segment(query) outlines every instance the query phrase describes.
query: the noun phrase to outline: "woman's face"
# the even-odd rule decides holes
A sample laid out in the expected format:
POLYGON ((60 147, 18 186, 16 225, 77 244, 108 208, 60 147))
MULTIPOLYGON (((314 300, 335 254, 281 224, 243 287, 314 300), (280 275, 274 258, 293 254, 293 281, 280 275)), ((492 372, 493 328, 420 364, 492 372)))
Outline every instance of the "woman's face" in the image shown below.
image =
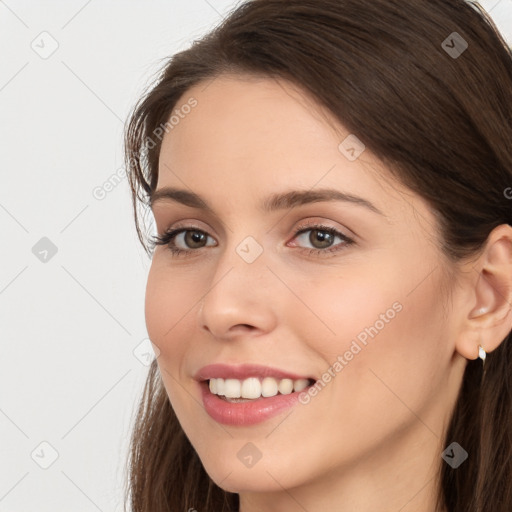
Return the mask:
MULTIPOLYGON (((379 161, 339 124, 336 131, 310 100, 287 82, 223 76, 188 90, 179 101, 162 143, 157 191, 169 187, 198 195, 211 209, 183 200, 155 197, 153 209, 158 235, 175 228, 189 228, 170 242, 186 252, 174 256, 168 246, 158 245, 154 253, 146 290, 146 320, 149 337, 161 352, 157 360, 169 399, 184 430, 214 482, 232 492, 280 491, 351 475, 390 463, 398 465, 405 455, 404 471, 411 471, 413 459, 426 469, 439 461, 441 451, 436 451, 457 391, 457 381, 449 376, 455 350, 443 292, 448 288, 433 213, 420 197, 394 181, 379 161), (316 385, 290 395, 282 382, 282 394, 234 404, 213 395, 201 381, 210 376, 238 379, 225 385, 235 395, 239 379, 247 392, 256 381, 242 382, 252 375, 262 384, 263 378, 275 376, 277 385, 285 375, 316 379, 316 385), (300 202, 330 189, 346 195, 353 200, 327 199, 300 202), (243 364, 261 365, 269 371, 237 373, 233 368, 243 364), (222 373, 198 372, 211 363, 229 365, 222 373), (269 200, 280 195, 290 200, 269 200)), ((266 394, 275 393, 274 379, 265 379, 266 394)), ((397 473, 386 477, 396 483, 397 473)))

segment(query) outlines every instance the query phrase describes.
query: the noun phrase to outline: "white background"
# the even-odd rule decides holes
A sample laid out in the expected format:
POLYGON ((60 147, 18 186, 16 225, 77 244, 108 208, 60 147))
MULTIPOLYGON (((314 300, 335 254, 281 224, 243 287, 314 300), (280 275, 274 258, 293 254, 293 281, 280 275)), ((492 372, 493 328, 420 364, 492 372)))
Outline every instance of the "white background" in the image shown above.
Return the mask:
MULTIPOLYGON (((0 512, 123 511, 124 469, 132 418, 148 369, 144 306, 145 284, 150 262, 136 238, 127 180, 123 177, 122 130, 129 111, 165 58, 187 46, 219 22, 238 2, 231 0, 182 0, 152 1, 77 0, 39 2, 0 0, 0 235, 0 512), (58 250, 44 254, 45 246, 32 249, 45 236, 58 250), (116 175, 121 176, 120 183, 108 192, 100 189, 116 175)), ((512 45, 512 0, 480 1, 512 45)))

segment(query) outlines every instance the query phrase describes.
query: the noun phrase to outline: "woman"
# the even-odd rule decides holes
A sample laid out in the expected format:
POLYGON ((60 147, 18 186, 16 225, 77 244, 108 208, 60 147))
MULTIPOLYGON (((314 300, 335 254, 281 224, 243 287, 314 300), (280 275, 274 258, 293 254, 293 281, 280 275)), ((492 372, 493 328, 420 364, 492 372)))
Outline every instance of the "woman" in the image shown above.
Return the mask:
POLYGON ((458 0, 255 0, 242 3, 214 31, 170 59, 156 85, 138 103, 126 128, 126 151, 138 236, 153 258, 146 290, 146 325, 158 356, 151 366, 132 436, 127 486, 132 511, 292 511, 510 512, 512 508, 512 54, 489 17, 477 6, 458 0), (158 231, 148 245, 137 222, 139 206, 150 207, 158 231))

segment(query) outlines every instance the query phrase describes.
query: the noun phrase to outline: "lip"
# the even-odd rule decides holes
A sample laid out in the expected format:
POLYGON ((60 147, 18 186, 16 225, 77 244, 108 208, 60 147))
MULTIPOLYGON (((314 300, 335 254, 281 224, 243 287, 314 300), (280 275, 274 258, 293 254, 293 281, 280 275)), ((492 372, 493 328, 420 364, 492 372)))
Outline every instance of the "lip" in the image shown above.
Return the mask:
POLYGON ((216 364, 211 364, 203 367, 195 374, 194 378, 199 381, 204 381, 213 378, 230 378, 242 380, 251 377, 258 377, 262 378, 269 377, 273 377, 277 379, 284 379, 286 378, 294 380, 305 378, 317 381, 316 377, 309 375, 300 375, 276 368, 255 364, 242 364, 238 365, 216 364))
POLYGON ((277 379, 283 379, 288 378, 294 380, 305 378, 316 382, 316 378, 296 374, 286 371, 266 366, 251 364, 234 365, 218 364, 212 364, 199 369, 194 378, 198 381, 204 407, 209 416, 216 421, 225 425, 240 426, 249 426, 263 422, 270 418, 275 416, 297 404, 300 394, 306 392, 314 383, 302 390, 286 394, 278 394, 272 397, 263 397, 245 402, 231 403, 222 399, 217 395, 210 392, 209 388, 208 379, 215 378, 234 378, 242 380, 251 377, 273 377, 277 379))
POLYGON ((236 426, 248 426, 263 422, 270 418, 275 416, 298 403, 300 394, 306 392, 313 384, 301 391, 293 392, 286 395, 278 394, 272 397, 262 397, 246 402, 232 403, 225 401, 209 391, 208 381, 201 381, 199 385, 202 397, 203 404, 206 411, 212 419, 222 424, 236 426))

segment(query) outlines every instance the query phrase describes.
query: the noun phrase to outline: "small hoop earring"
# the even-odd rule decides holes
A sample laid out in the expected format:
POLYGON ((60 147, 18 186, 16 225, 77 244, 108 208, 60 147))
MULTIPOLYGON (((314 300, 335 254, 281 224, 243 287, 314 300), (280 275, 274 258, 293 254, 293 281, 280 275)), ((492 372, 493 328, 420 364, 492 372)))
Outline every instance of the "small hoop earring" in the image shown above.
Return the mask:
POLYGON ((486 352, 483 347, 479 345, 479 352, 478 356, 481 360, 482 358, 482 368, 485 368, 486 352))

